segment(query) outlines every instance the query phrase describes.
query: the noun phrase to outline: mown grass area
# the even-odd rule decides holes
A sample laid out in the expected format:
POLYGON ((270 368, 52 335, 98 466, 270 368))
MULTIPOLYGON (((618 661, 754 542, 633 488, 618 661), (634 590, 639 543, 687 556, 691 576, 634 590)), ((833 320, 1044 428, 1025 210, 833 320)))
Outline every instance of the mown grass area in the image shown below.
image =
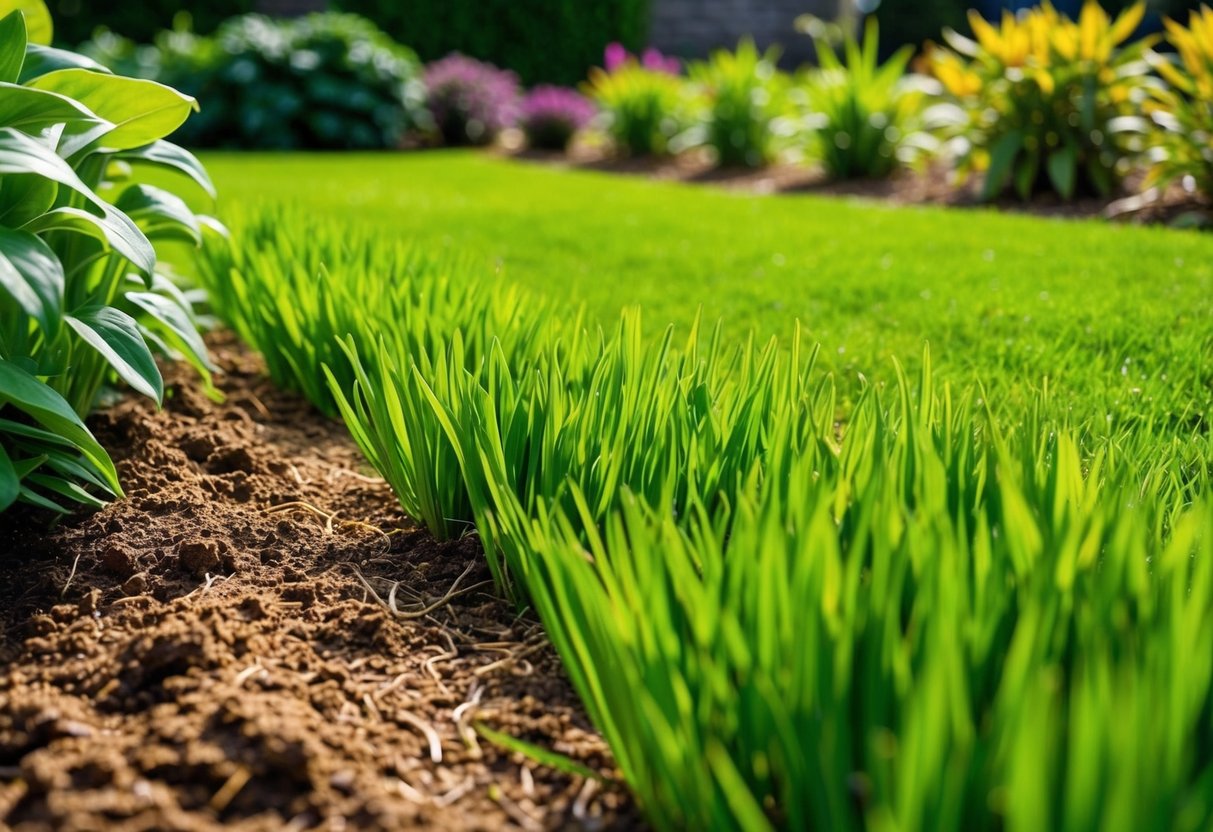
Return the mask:
POLYGON ((479 260, 487 277, 494 273, 557 302, 586 305, 592 319, 610 326, 622 305, 640 304, 649 333, 671 322, 686 326, 701 307, 708 322, 724 317, 729 335, 787 336, 798 319, 809 341, 823 344, 821 366, 838 371, 844 397, 851 395, 857 372, 875 380, 893 380, 892 355, 914 372, 925 341, 929 341, 939 377, 969 383, 978 378, 996 395, 1018 395, 1049 377, 1053 394, 1086 416, 1103 412, 1120 421, 1165 411, 1185 426, 1213 404, 1213 236, 1171 230, 998 214, 992 211, 904 208, 806 195, 768 197, 519 163, 474 153, 442 151, 422 154, 319 156, 207 155, 206 160, 227 206, 273 199, 289 201, 318 216, 332 215, 418 243, 429 251, 453 250, 479 260))
MULTIPOLYGON (((440 538, 477 534, 499 588, 540 619, 646 817, 659 829, 1012 830, 1209 829, 1213 819, 1213 506, 1213 452, 1207 421, 1190 410, 1206 393, 1208 318, 1137 289, 1143 316, 1188 316, 1166 341, 1169 401, 1133 393, 1135 420, 1105 417, 1097 399, 1080 410, 1043 392, 995 399, 986 386, 1019 384, 1024 367, 981 348, 1001 336, 971 325, 973 383, 941 384, 926 350, 900 354, 920 372, 899 373, 874 350, 863 356, 894 381, 886 387, 846 381, 856 398, 844 408, 804 338, 763 347, 701 332, 664 340, 643 337, 633 313, 589 333, 565 309, 466 260, 444 258, 431 241, 401 245, 379 224, 306 205, 260 212, 233 210, 234 245, 209 248, 200 274, 218 313, 265 356, 271 375, 342 418, 369 461, 393 488, 404 510, 440 538)), ((1121 349, 1108 332, 1151 336, 1129 306, 1092 327, 1088 344, 1029 342, 1069 366, 1088 389, 1129 374, 1098 369, 1121 349)), ((1067 309, 1075 317, 1102 295, 1090 285, 1067 309)), ((687 190, 658 188, 652 199, 686 199, 687 190)))

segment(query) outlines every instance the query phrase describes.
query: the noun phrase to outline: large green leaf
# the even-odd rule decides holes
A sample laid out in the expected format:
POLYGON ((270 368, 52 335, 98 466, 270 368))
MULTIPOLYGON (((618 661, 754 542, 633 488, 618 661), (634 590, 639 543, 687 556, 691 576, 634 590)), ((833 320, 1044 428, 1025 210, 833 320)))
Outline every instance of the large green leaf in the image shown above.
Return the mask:
POLYGON ((0 445, 0 513, 10 507, 17 499, 20 493, 21 481, 2 443, 0 445))
POLYGON ((181 198, 163 189, 148 185, 132 185, 123 190, 114 205, 139 226, 149 240, 181 240, 197 245, 201 244, 201 228, 193 212, 181 198))
POLYGON ((99 199, 77 175, 70 165, 45 144, 22 132, 11 127, 0 127, 0 175, 13 174, 36 174, 82 193, 95 203, 101 203, 99 199))
MULTIPOLYGON (((183 300, 178 300, 163 288, 154 284, 159 291, 147 292, 127 292, 122 299, 132 305, 132 313, 142 327, 181 355, 187 363, 197 371, 201 377, 207 394, 216 400, 222 397, 213 384, 212 375, 214 368, 209 359, 206 348, 190 310, 186 308, 183 300)), ((158 276, 153 280, 162 280, 158 276)))
POLYGON ((0 17, 5 17, 15 10, 23 13, 25 20, 25 27, 29 43, 43 45, 50 45, 53 37, 53 22, 49 11, 43 0, 0 0, 0 17))
POLYGON ((40 323, 49 341, 57 337, 61 320, 65 281, 62 265, 45 242, 30 232, 0 227, 0 290, 10 295, 25 312, 40 323))
POLYGON ((55 182, 33 174, 17 175, 0 176, 0 225, 16 228, 23 225, 51 209, 58 192, 58 186, 55 182))
POLYGON ((1054 187, 1062 198, 1067 200, 1071 198, 1075 191, 1078 164, 1076 151, 1074 145, 1067 144, 1049 155, 1047 162, 1047 173, 1054 187))
POLYGON ((136 391, 160 403, 163 396, 163 381, 154 359, 143 338, 135 321, 121 310, 107 306, 90 306, 73 312, 65 320, 79 337, 100 353, 120 377, 136 391))
POLYGON ((0 359, 0 405, 10 405, 27 414, 39 424, 70 442, 97 470, 115 495, 122 495, 116 470, 108 455, 84 425, 81 419, 62 396, 11 361, 0 359))
POLYGON ((57 70, 69 68, 80 68, 111 75, 111 70, 101 64, 81 54, 65 50, 31 44, 26 49, 24 61, 18 81, 23 84, 33 79, 57 70))
POLYGON ((24 16, 19 11, 12 11, 0 21, 0 82, 12 83, 18 80, 25 57, 27 44, 26 39, 26 29, 24 16))
POLYGON ((107 210, 106 216, 98 216, 84 210, 70 207, 62 207, 46 213, 26 224, 23 228, 34 233, 43 234, 50 231, 63 231, 84 234, 100 241, 108 248, 118 252, 144 273, 151 274, 155 265, 155 253, 151 244, 134 223, 119 210, 107 210))
POLYGON ((995 144, 990 153, 990 161, 982 191, 982 199, 987 200, 991 199, 1001 193, 1013 163, 1023 144, 1023 132, 1019 130, 1012 130, 1000 138, 995 144))
POLYGON ((115 158, 131 162, 155 165, 177 171, 187 176, 195 182, 213 198, 217 195, 213 184, 204 167, 193 154, 177 145, 164 140, 159 140, 149 145, 117 154, 115 158))
POLYGON ((0 82, 0 126, 16 128, 27 134, 37 134, 46 128, 58 124, 65 124, 65 132, 76 134, 98 130, 104 123, 84 106, 60 94, 11 83, 0 82))
POLYGON ((112 150, 125 150, 140 147, 167 136, 177 129, 197 106, 195 99, 154 81, 101 74, 84 69, 68 68, 42 75, 30 82, 34 87, 59 93, 80 102, 100 118, 113 124, 113 129, 97 140, 98 144, 112 150))

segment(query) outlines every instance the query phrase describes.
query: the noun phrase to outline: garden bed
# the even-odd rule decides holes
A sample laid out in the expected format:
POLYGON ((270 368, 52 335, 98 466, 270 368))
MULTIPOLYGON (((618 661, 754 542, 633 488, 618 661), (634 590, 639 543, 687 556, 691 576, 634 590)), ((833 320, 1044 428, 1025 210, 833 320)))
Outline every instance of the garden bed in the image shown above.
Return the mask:
POLYGON ((538 625, 495 598, 477 541, 439 544, 403 519, 386 485, 361 471, 362 461, 341 424, 325 420, 296 397, 276 391, 261 376, 259 364, 226 338, 214 350, 224 371, 225 404, 212 404, 175 368, 165 376, 172 390, 161 413, 142 401, 126 401, 94 417, 93 430, 114 453, 129 497, 91 516, 73 516, 49 532, 35 517, 8 518, 9 553, 0 571, 0 825, 17 829, 295 829, 318 828, 399 829, 423 823, 445 829, 635 825, 637 815, 621 789, 541 765, 477 738, 476 722, 561 753, 609 777, 613 769, 605 744, 591 728, 538 625), (404 612, 398 617, 376 601, 368 587, 404 612))
POLYGON ((818 168, 800 164, 780 163, 761 168, 717 167, 708 153, 693 151, 666 157, 627 158, 611 155, 598 145, 575 144, 568 153, 533 151, 505 145, 500 153, 514 159, 582 170, 645 177, 655 180, 709 185, 760 194, 785 194, 808 193, 826 196, 855 197, 899 206, 936 205, 962 208, 995 208, 1001 211, 1049 217, 1098 218, 1145 224, 1170 224, 1205 227, 1213 221, 1213 210, 1209 204, 1175 184, 1160 195, 1139 196, 1141 173, 1131 176, 1122 192, 1109 197, 1081 196, 1066 202, 1053 193, 1043 193, 1026 202, 1008 194, 988 203, 979 198, 978 178, 962 186, 952 181, 947 164, 939 164, 922 171, 904 171, 883 179, 831 180, 818 168))

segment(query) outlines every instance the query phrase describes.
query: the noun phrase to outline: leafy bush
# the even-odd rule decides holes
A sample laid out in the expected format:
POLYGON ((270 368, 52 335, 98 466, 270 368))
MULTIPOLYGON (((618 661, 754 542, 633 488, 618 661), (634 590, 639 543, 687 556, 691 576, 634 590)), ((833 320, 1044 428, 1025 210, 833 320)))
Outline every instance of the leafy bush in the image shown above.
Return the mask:
MULTIPOLYGON (((128 0, 49 0, 56 22, 55 41, 64 45, 75 47, 92 37, 98 29, 106 29, 137 42, 151 42, 159 32, 173 27, 175 20, 183 13, 181 0, 142 0, 135 2, 128 0)), ((197 3, 189 4, 188 15, 195 30, 200 33, 212 33, 228 18, 252 12, 257 4, 254 0, 211 0, 204 4, 197 3)))
POLYGON ((459 54, 452 54, 427 66, 425 70, 426 102, 432 120, 447 145, 481 145, 491 143, 501 130, 513 125, 517 118, 519 93, 517 75, 459 54))
POLYGON ((0 1, 0 180, 0 511, 18 501, 62 513, 75 504, 96 505, 121 493, 113 463, 82 424, 104 384, 115 378, 159 403, 164 385, 152 353, 182 356, 200 371, 209 389, 210 369, 189 301, 159 269, 153 244, 164 240, 200 244, 208 220, 195 215, 176 193, 139 182, 132 173, 149 165, 182 174, 213 195, 212 186, 199 162, 185 150, 163 141, 197 107, 193 98, 156 83, 112 75, 82 56, 48 47, 51 23, 41 0, 0 1))
POLYGON ((1107 194, 1115 188, 1140 144, 1144 120, 1130 116, 1140 106, 1149 82, 1149 65, 1144 59, 1150 38, 1123 46, 1142 18, 1145 6, 1139 2, 1112 21, 1095 0, 1087 0, 1076 22, 1059 14, 1048 2, 1017 17, 1006 13, 998 27, 987 23, 976 13, 969 14, 976 41, 946 31, 949 48, 930 46, 924 64, 959 104, 954 136, 962 176, 974 170, 985 171, 984 198, 996 197, 1010 184, 1022 199, 1049 187, 1066 200, 1079 193, 1107 194))
POLYGON ((521 102, 518 122, 525 134, 529 145, 536 149, 565 150, 577 132, 587 126, 596 114, 596 108, 583 96, 572 89, 547 85, 540 85, 529 92, 521 102))
POLYGON ((780 140, 789 136, 788 103, 789 77, 777 68, 778 52, 775 48, 762 55, 751 39, 743 39, 735 51, 718 50, 706 61, 691 63, 688 68, 689 77, 703 97, 703 116, 692 141, 712 148, 720 165, 758 167, 773 161, 780 140))
MULTIPOLYGON (((421 299, 448 293, 446 275, 393 267, 390 249, 369 250, 349 225, 268 216, 241 250, 243 296, 225 308, 273 354, 284 337, 344 353, 328 384, 351 433, 412 515, 447 537, 473 522, 496 578, 536 611, 649 821, 658 829, 873 829, 932 830, 1209 828, 1213 815, 1208 789, 1213 751, 1200 739, 1213 709, 1213 513, 1209 443, 1160 447, 1155 437, 1095 421, 1076 424, 1044 395, 1026 412, 935 384, 928 354, 919 377, 864 390, 839 434, 835 384, 798 342, 728 345, 717 330, 705 339, 696 326, 679 349, 671 332, 651 343, 631 313, 612 332, 591 334, 559 312, 461 277, 462 302, 438 301, 438 315, 418 314, 421 299)), ((324 370, 301 353, 283 367, 300 380, 324 370)))
POLYGON ((354 15, 318 14, 282 22, 254 14, 231 19, 209 38, 180 29, 159 34, 153 47, 138 46, 125 39, 103 32, 83 49, 106 65, 167 83, 197 97, 203 108, 175 137, 183 143, 199 147, 289 149, 375 149, 397 147, 408 131, 428 125, 420 65, 412 51, 395 43, 369 22, 354 15))
POLYGON ((646 41, 650 0, 444 0, 335 0, 337 8, 366 15, 399 41, 412 45, 428 63, 455 51, 515 72, 527 86, 543 83, 573 85, 585 78, 590 67, 596 65, 606 44, 616 40, 637 49, 646 41))
POLYGON ((1152 97, 1146 108, 1157 128, 1151 132, 1150 163, 1146 181, 1147 186, 1164 186, 1176 180, 1189 179, 1196 190, 1208 197, 1213 196, 1213 9, 1204 6, 1191 14, 1188 28, 1172 20, 1166 20, 1167 38, 1176 51, 1172 54, 1150 56, 1166 84, 1151 89, 1152 97))
POLYGON ((925 91, 904 75, 913 51, 908 45, 897 51, 883 64, 878 63, 879 30, 876 18, 868 18, 861 45, 849 31, 843 34, 843 55, 840 59, 825 29, 817 22, 810 30, 814 37, 820 67, 808 72, 802 82, 809 113, 808 124, 817 143, 815 156, 821 159, 828 175, 838 179, 887 177, 902 165, 913 161, 932 144, 919 129, 925 91))
POLYGON ((686 127, 686 80, 678 75, 677 62, 660 55, 656 50, 647 50, 642 61, 626 53, 620 44, 612 44, 606 51, 605 68, 592 67, 583 89, 604 114, 608 131, 618 150, 633 156, 661 155, 668 151, 671 140, 686 127))

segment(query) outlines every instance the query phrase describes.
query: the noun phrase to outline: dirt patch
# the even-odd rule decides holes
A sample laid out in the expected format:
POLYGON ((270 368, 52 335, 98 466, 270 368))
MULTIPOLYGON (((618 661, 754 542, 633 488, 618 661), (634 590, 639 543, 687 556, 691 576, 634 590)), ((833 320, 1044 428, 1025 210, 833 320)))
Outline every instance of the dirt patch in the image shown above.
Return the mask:
POLYGON ((606 154, 601 146, 575 144, 567 154, 498 147, 498 152, 520 160, 625 175, 642 176, 656 180, 706 184, 755 193, 807 193, 868 199, 898 205, 937 205, 961 208, 996 208, 1003 211, 1053 217, 1100 218, 1126 222, 1201 227, 1213 226, 1213 206, 1176 185, 1161 193, 1136 194, 1142 175, 1132 174, 1121 191, 1108 197, 1083 196, 1067 202, 1050 193, 1039 194, 1026 202, 1010 195, 986 204, 979 197, 979 179, 960 186, 952 181, 947 165, 938 165, 921 172, 904 172, 885 179, 831 180, 821 170, 805 165, 780 163, 759 169, 715 167, 709 154, 694 150, 668 157, 622 158, 606 154))
POLYGON ((6 552, 0 571, 0 826, 20 830, 400 829, 421 826, 449 829, 636 827, 636 811, 619 785, 604 741, 592 730, 538 625, 495 598, 475 539, 439 544, 403 519, 386 485, 368 473, 342 427, 263 381, 258 363, 225 338, 216 343, 227 401, 219 406, 202 397, 185 374, 169 371, 170 396, 162 413, 136 400, 122 403, 93 419, 94 430, 115 455, 129 498, 93 515, 73 517, 48 531, 44 518, 4 515, 6 552), (608 785, 557 771, 492 746, 474 733, 477 722, 567 755, 608 777, 608 785), (440 601, 459 581, 456 596, 427 614, 396 615, 375 601, 368 587, 406 613, 440 601))

